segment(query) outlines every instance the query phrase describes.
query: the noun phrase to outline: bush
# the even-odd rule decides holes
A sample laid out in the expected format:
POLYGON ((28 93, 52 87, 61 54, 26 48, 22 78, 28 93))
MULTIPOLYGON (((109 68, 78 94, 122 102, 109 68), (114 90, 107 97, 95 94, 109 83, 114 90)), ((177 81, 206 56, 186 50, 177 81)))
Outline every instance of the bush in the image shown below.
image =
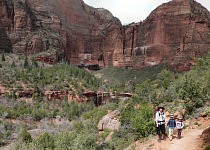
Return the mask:
POLYGON ((153 111, 152 107, 151 107, 147 104, 142 104, 140 105, 140 109, 134 109, 134 107, 131 102, 125 109, 125 110, 122 111, 121 115, 120 120, 123 126, 128 127, 126 128, 134 129, 133 132, 138 138, 142 137, 146 137, 150 135, 148 134, 153 134, 155 130, 155 125, 154 121, 152 117, 153 115, 153 111))
POLYGON ((97 143, 97 134, 98 136, 97 130, 96 132, 94 128, 94 130, 92 129, 88 129, 84 130, 80 131, 80 132, 74 140, 73 149, 84 150, 90 150, 88 149, 92 150, 96 148, 97 146, 96 141, 97 143))
POLYGON ((127 129, 128 128, 121 127, 120 130, 114 133, 112 139, 106 143, 102 144, 99 149, 112 150, 120 150, 124 149, 129 146, 132 142, 134 142, 137 137, 134 136, 131 130, 127 129))
POLYGON ((132 126, 135 130, 137 135, 139 136, 137 137, 146 137, 155 132, 155 125, 154 121, 152 117, 153 115, 153 111, 152 107, 151 107, 147 104, 143 104, 140 106, 140 110, 138 110, 134 111, 133 117, 131 118, 131 122, 132 126))
POLYGON ((34 139, 36 140, 34 141, 39 149, 42 150, 47 150, 45 149, 49 150, 53 150, 55 147, 55 142, 53 137, 46 132, 47 133, 45 133, 37 138, 38 139, 34 139))
POLYGON ((6 61, 4 52, 2 55, 2 62, 5 61, 6 61))
POLYGON ((55 150, 69 150, 73 148, 73 140, 77 137, 77 133, 75 132, 64 132, 62 133, 61 133, 56 136, 55 137, 55 150))
POLYGON ((208 115, 210 112, 210 106, 209 106, 205 108, 204 111, 205 115, 208 115))
POLYGON ((11 69, 12 68, 16 67, 14 60, 13 61, 11 65, 11 69))
POLYGON ((21 132, 20 133, 20 140, 25 143, 27 143, 32 142, 32 138, 30 134, 30 133, 27 132, 26 128, 22 128, 21 132))

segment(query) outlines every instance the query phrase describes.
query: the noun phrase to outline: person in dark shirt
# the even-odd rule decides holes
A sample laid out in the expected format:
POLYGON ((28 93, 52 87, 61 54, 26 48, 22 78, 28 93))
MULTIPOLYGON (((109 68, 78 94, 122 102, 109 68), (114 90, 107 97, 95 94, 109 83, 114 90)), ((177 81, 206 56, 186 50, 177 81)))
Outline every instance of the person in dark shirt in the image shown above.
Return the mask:
POLYGON ((176 122, 174 118, 174 115, 172 114, 170 115, 170 119, 167 124, 167 125, 169 128, 169 138, 171 141, 173 137, 173 133, 175 126, 176 128, 176 122))

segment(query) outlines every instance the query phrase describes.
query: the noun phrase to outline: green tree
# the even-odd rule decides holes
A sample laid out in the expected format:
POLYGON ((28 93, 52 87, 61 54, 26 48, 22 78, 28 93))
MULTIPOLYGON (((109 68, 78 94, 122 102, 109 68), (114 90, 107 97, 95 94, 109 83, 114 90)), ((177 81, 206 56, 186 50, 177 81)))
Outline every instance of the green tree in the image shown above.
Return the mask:
POLYGON ((34 57, 32 59, 32 65, 36 68, 38 68, 38 64, 34 57))
POLYGON ((20 138, 22 142, 27 143, 32 142, 32 138, 29 132, 28 133, 25 127, 23 129, 22 127, 20 134, 20 138))
POLYGON ((6 61, 4 52, 2 55, 2 61, 6 61))
POLYGON ((154 121, 152 115, 153 117, 153 111, 152 107, 151 107, 147 104, 141 104, 140 108, 139 110, 135 110, 132 119, 131 117, 131 121, 132 127, 136 130, 136 134, 140 137, 146 137, 150 135, 148 134, 153 134, 155 130, 155 126, 154 121))
POLYGON ((157 83, 159 87, 167 88, 170 84, 175 78, 174 74, 168 70, 165 69, 163 70, 158 74, 157 73, 156 79, 156 83, 157 83))
POLYGON ((27 68, 29 65, 28 61, 28 57, 26 56, 24 60, 24 68, 27 68))
POLYGON ((11 65, 11 69, 12 68, 16 67, 16 65, 14 61, 14 59, 11 65))
POLYGON ((58 150, 68 150, 72 149, 74 141, 73 143, 73 140, 77 137, 77 133, 75 132, 63 132, 65 133, 61 133, 55 137, 55 149, 58 150))
POLYGON ((45 133, 37 138, 36 140, 35 138, 35 143, 36 143, 40 150, 53 150, 55 147, 54 138, 46 132, 47 133, 45 133))

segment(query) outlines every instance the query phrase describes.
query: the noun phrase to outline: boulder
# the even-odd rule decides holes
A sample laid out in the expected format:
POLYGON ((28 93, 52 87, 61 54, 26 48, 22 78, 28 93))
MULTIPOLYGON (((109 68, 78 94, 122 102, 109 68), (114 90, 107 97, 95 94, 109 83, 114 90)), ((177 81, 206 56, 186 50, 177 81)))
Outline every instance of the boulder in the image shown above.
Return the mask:
POLYGON ((210 127, 208 128, 202 132, 201 138, 203 139, 205 145, 210 145, 210 127))
POLYGON ((204 108, 197 108, 194 112, 195 115, 193 116, 197 119, 199 119, 200 115, 204 112, 204 108))
POLYGON ((98 127, 97 125, 99 131, 103 131, 105 128, 110 130, 113 131, 118 130, 120 128, 121 124, 119 120, 120 119, 115 118, 119 115, 120 112, 118 110, 114 110, 116 111, 111 112, 103 117, 100 121, 99 120, 98 127))

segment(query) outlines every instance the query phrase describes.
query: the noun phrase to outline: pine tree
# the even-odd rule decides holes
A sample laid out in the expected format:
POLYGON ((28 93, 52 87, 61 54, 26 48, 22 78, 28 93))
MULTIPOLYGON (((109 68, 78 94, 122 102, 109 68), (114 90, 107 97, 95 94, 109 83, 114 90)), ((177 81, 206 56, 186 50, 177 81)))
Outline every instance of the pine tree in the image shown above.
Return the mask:
POLYGON ((2 55, 2 61, 6 61, 4 53, 2 55))
POLYGON ((29 65, 27 55, 24 60, 24 68, 27 68, 28 66, 29 65))
POLYGON ((21 131, 20 136, 21 140, 26 143, 28 143, 32 141, 32 137, 31 137, 30 133, 27 132, 26 128, 23 128, 21 131))
POLYGON ((34 57, 32 59, 32 65, 36 68, 38 68, 38 64, 34 57))
POLYGON ((13 61, 11 65, 11 69, 12 68, 16 67, 14 60, 13 61))

